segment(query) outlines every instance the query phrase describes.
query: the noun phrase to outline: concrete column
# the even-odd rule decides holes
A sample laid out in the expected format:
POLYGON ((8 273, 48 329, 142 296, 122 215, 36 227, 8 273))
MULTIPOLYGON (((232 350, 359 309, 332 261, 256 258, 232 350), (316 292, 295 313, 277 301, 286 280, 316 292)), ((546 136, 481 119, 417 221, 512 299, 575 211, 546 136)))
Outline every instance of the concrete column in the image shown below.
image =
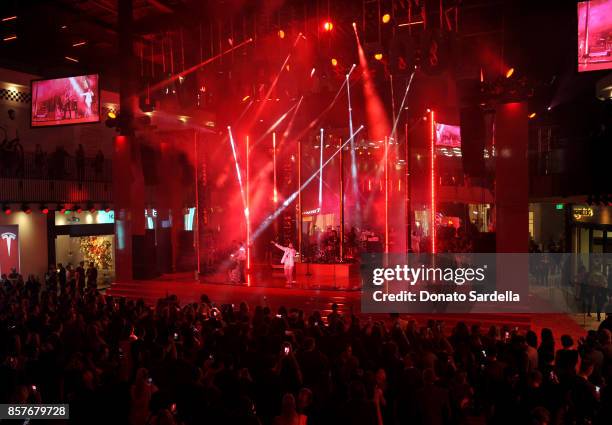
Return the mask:
POLYGON ((501 104, 497 107, 495 125, 496 173, 495 195, 496 209, 496 252, 501 253, 528 253, 528 193, 529 189, 527 152, 528 144, 528 111, 526 102, 501 104))

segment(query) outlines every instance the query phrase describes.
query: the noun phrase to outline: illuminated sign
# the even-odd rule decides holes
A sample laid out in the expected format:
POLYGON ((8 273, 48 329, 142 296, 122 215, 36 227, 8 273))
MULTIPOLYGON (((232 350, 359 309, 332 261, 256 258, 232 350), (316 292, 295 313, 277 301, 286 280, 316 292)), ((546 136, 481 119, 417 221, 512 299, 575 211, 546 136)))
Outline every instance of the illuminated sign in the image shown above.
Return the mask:
POLYGON ((315 215, 320 213, 320 208, 315 208, 317 209, 309 210, 304 212, 303 215, 315 215))
POLYGON ((573 210, 573 215, 576 220, 578 220, 584 217, 592 217, 593 215, 593 209, 588 207, 575 207, 573 210))
POLYGON ((20 262, 19 237, 18 226, 14 225, 10 225, 8 226, 0 226, 0 274, 4 274, 9 275, 14 268, 18 273, 20 270, 20 262))

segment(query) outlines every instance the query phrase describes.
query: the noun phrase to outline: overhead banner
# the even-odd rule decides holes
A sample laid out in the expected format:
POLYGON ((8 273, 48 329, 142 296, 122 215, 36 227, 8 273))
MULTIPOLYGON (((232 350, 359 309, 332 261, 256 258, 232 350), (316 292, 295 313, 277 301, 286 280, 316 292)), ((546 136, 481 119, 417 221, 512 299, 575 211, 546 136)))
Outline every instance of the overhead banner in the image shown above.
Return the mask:
POLYGON ((8 276, 14 268, 19 274, 20 270, 20 257, 19 240, 18 225, 6 225, 4 226, 0 226, 0 275, 5 274, 8 276))

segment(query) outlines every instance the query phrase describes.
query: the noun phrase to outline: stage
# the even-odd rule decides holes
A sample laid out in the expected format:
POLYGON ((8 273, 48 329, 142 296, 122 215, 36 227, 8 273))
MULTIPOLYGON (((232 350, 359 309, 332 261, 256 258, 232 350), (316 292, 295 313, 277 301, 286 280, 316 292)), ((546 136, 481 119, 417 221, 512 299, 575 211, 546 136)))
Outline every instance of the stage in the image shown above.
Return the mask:
MULTIPOLYGON (((282 274, 275 274, 267 281, 253 279, 250 285, 236 285, 223 282, 220 275, 202 276, 198 282, 191 273, 165 275, 159 279, 116 283, 106 290, 106 294, 134 299, 143 298, 148 304, 155 304, 158 299, 171 295, 177 295, 182 305, 199 301, 201 295, 206 294, 216 305, 247 303, 251 309, 258 305, 269 306, 274 313, 280 306, 302 309, 307 316, 316 310, 321 312, 324 318, 331 312, 331 303, 337 303, 342 314, 349 315, 351 311, 363 320, 389 320, 389 315, 361 313, 361 291, 354 284, 351 289, 339 287, 335 289, 326 285, 319 285, 314 277, 302 278, 298 275, 297 280, 291 288, 286 288, 282 274)), ((414 319, 421 327, 429 320, 442 320, 449 331, 458 321, 464 321, 469 325, 479 323, 482 327, 482 331, 486 333, 491 325, 506 325, 524 330, 532 329, 539 335, 542 328, 552 328, 557 339, 563 334, 570 334, 576 339, 583 336, 585 331, 572 316, 561 314, 471 314, 467 315, 449 314, 403 314, 401 319, 408 320, 414 319)))

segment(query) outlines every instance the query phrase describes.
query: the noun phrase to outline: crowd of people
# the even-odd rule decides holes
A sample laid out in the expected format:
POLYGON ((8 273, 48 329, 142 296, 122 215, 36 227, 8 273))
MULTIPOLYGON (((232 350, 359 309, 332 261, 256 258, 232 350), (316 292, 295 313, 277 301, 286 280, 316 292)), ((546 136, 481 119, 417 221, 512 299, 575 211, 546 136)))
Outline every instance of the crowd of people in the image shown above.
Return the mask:
POLYGON ((307 313, 300 308, 238 305, 216 305, 203 294, 199 302, 182 305, 174 295, 159 299, 156 305, 103 295, 93 286, 63 283, 61 270, 57 282, 52 277, 42 284, 34 277, 2 280, 0 287, 0 317, 2 336, 0 376, 0 394, 4 403, 70 403, 70 423, 146 425, 201 424, 273 424, 277 425, 338 424, 388 425, 397 424, 610 424, 612 409, 612 316, 602 322, 599 331, 590 331, 576 343, 569 335, 562 336, 560 348, 550 328, 539 335, 506 326, 485 328, 460 322, 449 331, 443 323, 431 320, 421 325, 394 314, 376 321, 333 306, 327 317, 316 311, 307 313))

